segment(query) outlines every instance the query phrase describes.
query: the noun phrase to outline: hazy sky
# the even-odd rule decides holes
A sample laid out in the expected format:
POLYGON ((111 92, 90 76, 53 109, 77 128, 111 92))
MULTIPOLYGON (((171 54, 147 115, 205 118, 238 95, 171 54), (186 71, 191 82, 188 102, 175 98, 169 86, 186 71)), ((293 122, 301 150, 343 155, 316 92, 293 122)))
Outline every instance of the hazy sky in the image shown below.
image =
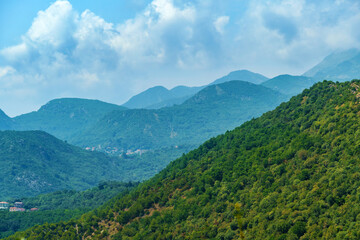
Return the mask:
POLYGON ((51 99, 63 97, 76 97, 96 99, 121 104, 133 95, 155 85, 162 85, 169 88, 179 85, 193 86, 206 84, 224 75, 233 70, 246 69, 263 74, 269 77, 284 73, 301 74, 323 59, 327 55, 333 51, 360 46, 360 0, 319 0, 315 1, 295 0, 212 0, 126 0, 49 1, 45 0, 2 0, 0 6, 0 108, 12 116, 37 109, 51 99))

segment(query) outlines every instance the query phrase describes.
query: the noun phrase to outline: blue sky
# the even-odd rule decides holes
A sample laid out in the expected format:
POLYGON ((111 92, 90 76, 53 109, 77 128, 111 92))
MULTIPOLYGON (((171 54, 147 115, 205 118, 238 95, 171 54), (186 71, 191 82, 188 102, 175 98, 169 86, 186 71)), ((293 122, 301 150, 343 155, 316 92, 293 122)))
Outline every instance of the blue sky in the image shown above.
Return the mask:
POLYGON ((63 97, 76 97, 96 99, 119 104, 124 102, 133 95, 155 85, 162 85, 169 88, 179 85, 197 86, 206 84, 224 75, 233 70, 246 69, 272 77, 282 73, 295 74, 302 74, 333 51, 359 47, 360 37, 360 12, 359 1, 349 0, 322 0, 316 1, 294 0, 226 0, 129 0, 125 1, 111 0, 64 1, 26 0, 5 0, 0 2, 0 108, 12 116, 38 109, 42 105, 51 99, 63 97))

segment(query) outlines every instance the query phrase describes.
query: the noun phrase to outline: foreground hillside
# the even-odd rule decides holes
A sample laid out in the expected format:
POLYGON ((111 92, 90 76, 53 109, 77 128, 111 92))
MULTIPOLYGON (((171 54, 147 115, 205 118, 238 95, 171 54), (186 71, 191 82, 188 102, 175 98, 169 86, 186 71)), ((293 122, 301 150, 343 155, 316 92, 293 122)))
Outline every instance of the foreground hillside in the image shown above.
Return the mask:
POLYGON ((0 200, 3 201, 13 197, 33 196, 42 193, 65 189, 72 189, 81 190, 96 186, 101 180, 115 180, 121 178, 120 168, 120 164, 118 160, 107 156, 101 153, 89 152, 68 144, 44 132, 38 131, 27 131, 23 132, 13 131, 0 131, 0 200))
POLYGON ((81 239, 87 236, 97 239, 205 239, 209 238, 226 239, 238 239, 242 235, 247 239, 360 239, 360 204, 359 200, 360 174, 359 146, 360 80, 343 83, 324 82, 319 83, 259 118, 250 121, 232 131, 209 140, 195 150, 171 163, 166 169, 124 197, 115 199, 95 212, 83 216, 80 220, 50 225, 39 226, 10 238, 15 239, 22 237, 29 239, 81 239))

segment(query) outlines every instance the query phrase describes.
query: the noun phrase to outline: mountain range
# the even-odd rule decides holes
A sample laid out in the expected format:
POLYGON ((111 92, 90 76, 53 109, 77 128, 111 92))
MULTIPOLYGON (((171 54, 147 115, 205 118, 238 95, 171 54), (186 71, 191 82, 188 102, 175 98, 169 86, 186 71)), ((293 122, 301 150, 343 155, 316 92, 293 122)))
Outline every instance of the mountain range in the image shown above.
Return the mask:
POLYGON ((285 100, 285 96, 277 92, 259 85, 241 81, 231 81, 220 84, 208 86, 180 105, 159 109, 152 110, 148 109, 132 109, 124 111, 112 111, 101 119, 94 125, 80 132, 70 142, 83 147, 90 146, 100 146, 103 148, 135 149, 153 149, 174 146, 189 145, 196 146, 207 139, 229 130, 254 117, 260 116, 263 113, 273 108, 285 100))
POLYGON ((112 200, 96 211, 83 215, 80 219, 62 223, 39 226, 13 236, 7 239, 29 238, 64 239, 80 239, 84 238, 103 239, 199 239, 358 239, 360 204, 358 200, 359 179, 359 132, 358 123, 360 84, 360 80, 351 82, 337 83, 326 81, 319 83, 269 112, 256 119, 246 122, 239 127, 209 140, 196 149, 169 164, 166 168, 153 178, 141 184, 129 194, 112 200))
POLYGON ((239 70, 231 72, 227 75, 216 80, 207 85, 198 87, 193 87, 179 86, 172 88, 174 89, 169 90, 162 86, 158 86, 150 88, 145 91, 138 94, 134 96, 122 106, 129 108, 137 108, 154 109, 158 109, 164 107, 168 107, 181 104, 201 90, 206 87, 210 85, 218 84, 234 80, 245 81, 256 84, 259 84, 269 79, 264 76, 247 70, 239 70))

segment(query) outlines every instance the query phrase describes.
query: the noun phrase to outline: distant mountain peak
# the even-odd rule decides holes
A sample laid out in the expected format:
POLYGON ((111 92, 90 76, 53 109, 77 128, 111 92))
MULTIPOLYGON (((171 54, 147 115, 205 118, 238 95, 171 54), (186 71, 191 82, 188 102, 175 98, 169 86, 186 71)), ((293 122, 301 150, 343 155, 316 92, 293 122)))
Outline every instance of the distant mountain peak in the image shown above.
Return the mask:
POLYGON ((303 74, 303 76, 313 77, 317 80, 321 81, 327 79, 325 80, 342 81, 346 81, 354 79, 360 79, 360 50, 355 48, 346 50, 342 51, 336 51, 327 56, 318 64, 303 74))
POLYGON ((268 80, 268 78, 260 74, 252 72, 248 70, 238 70, 230 72, 228 75, 227 75, 216 80, 209 85, 216 84, 217 84, 234 80, 246 81, 251 83, 258 84, 259 84, 267 80, 268 80))

